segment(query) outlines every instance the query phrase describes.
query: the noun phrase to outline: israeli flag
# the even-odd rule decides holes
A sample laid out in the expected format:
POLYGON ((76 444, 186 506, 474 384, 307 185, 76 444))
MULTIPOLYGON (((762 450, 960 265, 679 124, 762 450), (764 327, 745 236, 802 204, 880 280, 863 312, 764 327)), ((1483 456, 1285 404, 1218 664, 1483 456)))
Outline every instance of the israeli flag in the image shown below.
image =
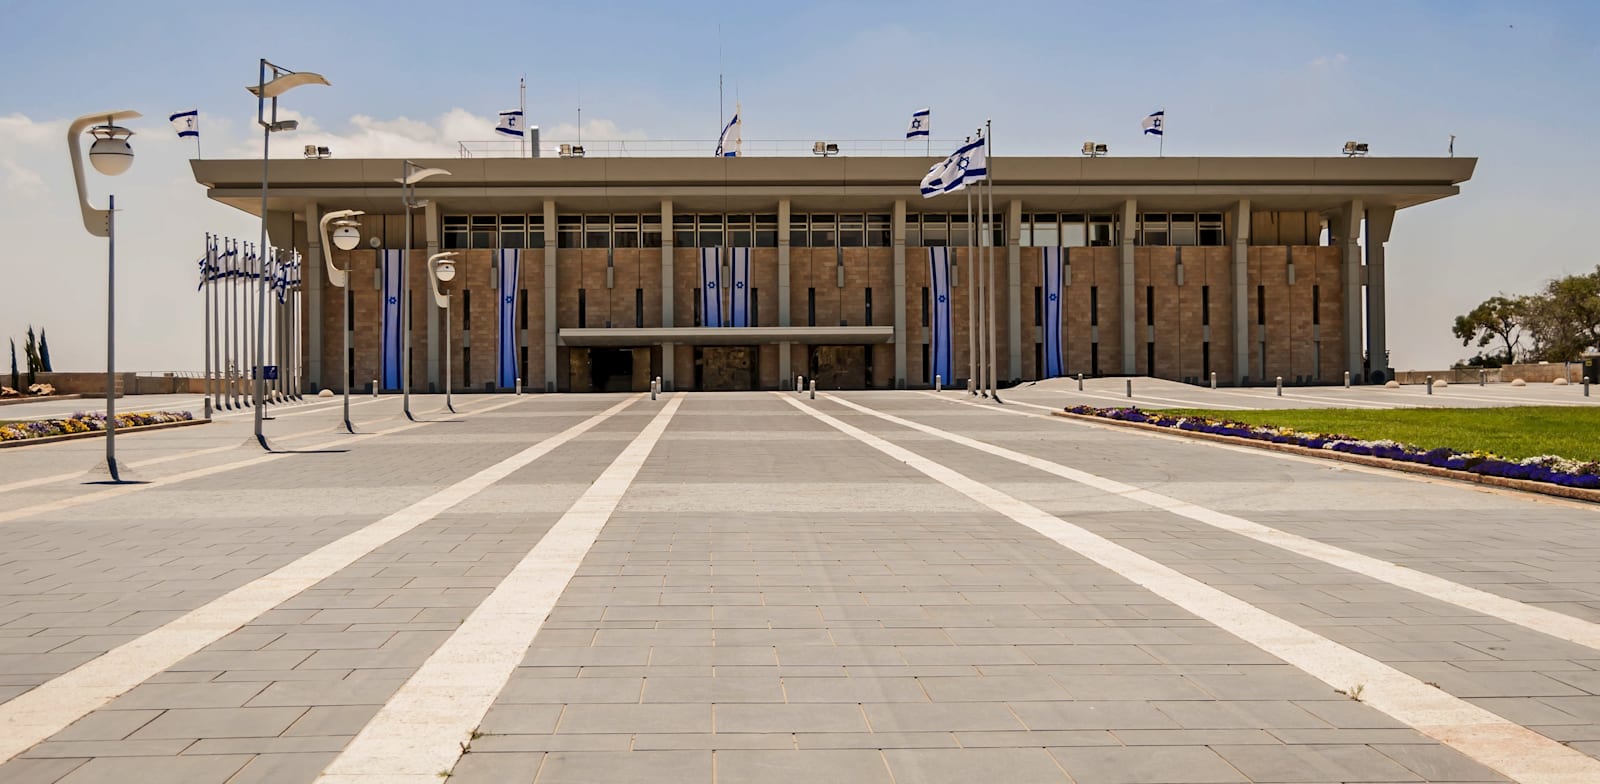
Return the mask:
POLYGON ((925 108, 913 113, 906 134, 907 139, 918 137, 929 137, 931 129, 931 108, 925 108))
POLYGON ((948 387, 953 381, 953 354, 951 290, 949 247, 929 247, 931 293, 933 313, 929 317, 932 330, 930 342, 931 376, 938 375, 948 387))
POLYGON ((969 184, 987 179, 985 139, 981 137, 975 141, 967 143, 941 162, 932 166, 921 182, 920 189, 924 198, 962 190, 969 184))
POLYGON ((1164 110, 1159 110, 1147 116, 1142 122, 1142 126, 1144 134, 1160 136, 1164 135, 1164 110))
POLYGON ((501 134, 520 138, 524 137, 524 113, 521 109, 504 111, 499 113, 499 123, 495 130, 501 134))
POLYGON ((1044 247, 1043 252, 1042 330, 1044 366, 1041 370, 1041 378, 1052 378, 1064 375, 1061 334, 1062 324, 1062 306, 1064 274, 1063 249, 1059 247, 1044 247))
POLYGON ((402 322, 402 302, 403 290, 401 274, 403 251, 395 250, 382 250, 381 265, 382 275, 380 333, 382 341, 381 361, 382 389, 400 389, 402 382, 402 349, 403 343, 402 322))
POLYGON ((179 138, 198 138, 199 133, 198 109, 169 115, 169 119, 179 138))
POLYGON ((729 296, 731 327, 745 327, 754 326, 749 320, 750 286, 750 248, 731 248, 729 252, 730 256, 731 287, 729 296))
POLYGON ((498 387, 503 388, 513 388, 519 375, 519 344, 516 319, 520 268, 520 250, 516 249, 499 249, 498 314, 499 333, 497 349, 498 387))
POLYGON ((708 327, 723 327, 720 264, 720 247, 700 248, 701 303, 702 325, 708 327))
POLYGON ((736 106, 736 112, 723 129, 721 133, 716 151, 717 157, 738 157, 742 141, 740 111, 736 106))

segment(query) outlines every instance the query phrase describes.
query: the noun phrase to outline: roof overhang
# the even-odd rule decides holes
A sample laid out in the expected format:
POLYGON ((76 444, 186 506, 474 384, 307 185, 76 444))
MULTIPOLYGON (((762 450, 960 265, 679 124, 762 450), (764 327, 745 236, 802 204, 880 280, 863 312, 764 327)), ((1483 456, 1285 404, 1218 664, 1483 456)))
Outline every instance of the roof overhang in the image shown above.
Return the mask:
POLYGON ((893 326, 841 326, 837 327, 737 327, 595 328, 563 328, 558 331, 558 345, 573 347, 648 347, 667 343, 703 346, 744 346, 792 343, 815 345, 860 345, 893 343, 893 326))

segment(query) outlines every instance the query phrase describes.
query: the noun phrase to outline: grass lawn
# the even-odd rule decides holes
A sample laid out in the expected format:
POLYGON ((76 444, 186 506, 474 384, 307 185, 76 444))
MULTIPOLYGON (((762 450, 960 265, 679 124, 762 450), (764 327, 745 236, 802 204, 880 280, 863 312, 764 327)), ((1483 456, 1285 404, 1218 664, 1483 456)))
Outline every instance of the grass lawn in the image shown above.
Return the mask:
POLYGON ((1511 459, 1550 454, 1577 460, 1600 462, 1600 407, 1529 406, 1521 407, 1462 409, 1394 409, 1388 410, 1310 409, 1258 411, 1226 411, 1187 409, 1162 409, 1165 414, 1194 415, 1259 425, 1290 427, 1303 432, 1345 435, 1365 440, 1388 439, 1428 449, 1446 446, 1460 451, 1483 450, 1511 459))

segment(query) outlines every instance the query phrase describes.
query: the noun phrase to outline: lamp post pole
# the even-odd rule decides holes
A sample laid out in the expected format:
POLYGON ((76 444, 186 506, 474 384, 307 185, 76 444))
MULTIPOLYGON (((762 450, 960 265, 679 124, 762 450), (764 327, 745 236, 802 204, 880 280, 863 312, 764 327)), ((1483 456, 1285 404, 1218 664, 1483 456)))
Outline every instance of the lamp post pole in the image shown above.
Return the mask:
POLYGON ((115 452, 116 416, 115 381, 115 290, 114 286, 115 254, 114 224, 115 204, 114 195, 108 195, 108 206, 106 223, 108 242, 107 307, 107 347, 105 445, 107 467, 113 481, 120 481, 115 452))
POLYGON ((450 336, 452 325, 450 318, 451 296, 440 292, 439 283, 452 281, 455 276, 455 264, 453 260, 458 254, 454 252, 444 252, 431 255, 427 261, 430 289, 436 306, 444 309, 445 317, 444 340, 445 388, 446 410, 455 414, 451 392, 452 386, 450 336))
POLYGON ((423 168, 407 159, 402 164, 402 177, 397 180, 402 186, 402 197, 405 210, 405 233, 401 275, 402 283, 402 358, 401 383, 404 415, 414 422, 414 417, 410 408, 409 394, 411 385, 411 359, 412 305, 410 293, 410 261, 413 238, 411 217, 413 208, 420 205, 415 198, 415 187, 417 182, 435 175, 449 175, 448 171, 437 168, 423 168))
POLYGON ((355 433, 350 416, 350 388, 351 384, 350 357, 350 293, 348 285, 348 254, 345 269, 339 269, 334 265, 333 248, 348 252, 359 246, 360 239, 359 224, 353 218, 365 213, 355 210, 341 210, 326 214, 319 220, 319 229, 329 283, 341 290, 343 305, 343 319, 340 325, 342 340, 341 364, 342 370, 341 384, 343 401, 343 426, 347 433, 355 433), (329 224, 337 221, 339 227, 330 243, 328 231, 329 224))

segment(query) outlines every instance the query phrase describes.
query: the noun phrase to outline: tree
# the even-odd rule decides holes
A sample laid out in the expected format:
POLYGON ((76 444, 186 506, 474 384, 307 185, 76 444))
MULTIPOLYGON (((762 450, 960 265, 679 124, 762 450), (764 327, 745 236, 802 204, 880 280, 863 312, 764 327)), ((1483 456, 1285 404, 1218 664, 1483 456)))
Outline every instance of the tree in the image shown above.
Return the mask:
POLYGON ((1527 297, 1510 298, 1500 295, 1484 301, 1464 315, 1457 316, 1452 330, 1454 335, 1461 340, 1464 347, 1475 341, 1479 347, 1486 347, 1497 339, 1504 344, 1505 352, 1504 362, 1509 364, 1515 361, 1516 349, 1520 342, 1528 309, 1527 297))
POLYGON ((27 331, 24 351, 27 367, 28 385, 32 385, 36 382, 35 374, 42 370, 40 363, 34 331, 30 324, 27 331))
POLYGON ((1533 341, 1535 358, 1545 361, 1562 362, 1578 360, 1586 350, 1600 345, 1600 266, 1591 274, 1570 276, 1549 281, 1541 293, 1528 297, 1524 324, 1533 341))
POLYGON ((17 361, 16 347, 14 338, 10 338, 10 386, 14 389, 20 389, 20 385, 17 361))
POLYGON ((53 372, 45 331, 41 328, 39 335, 39 351, 41 362, 41 370, 44 372, 53 372))

